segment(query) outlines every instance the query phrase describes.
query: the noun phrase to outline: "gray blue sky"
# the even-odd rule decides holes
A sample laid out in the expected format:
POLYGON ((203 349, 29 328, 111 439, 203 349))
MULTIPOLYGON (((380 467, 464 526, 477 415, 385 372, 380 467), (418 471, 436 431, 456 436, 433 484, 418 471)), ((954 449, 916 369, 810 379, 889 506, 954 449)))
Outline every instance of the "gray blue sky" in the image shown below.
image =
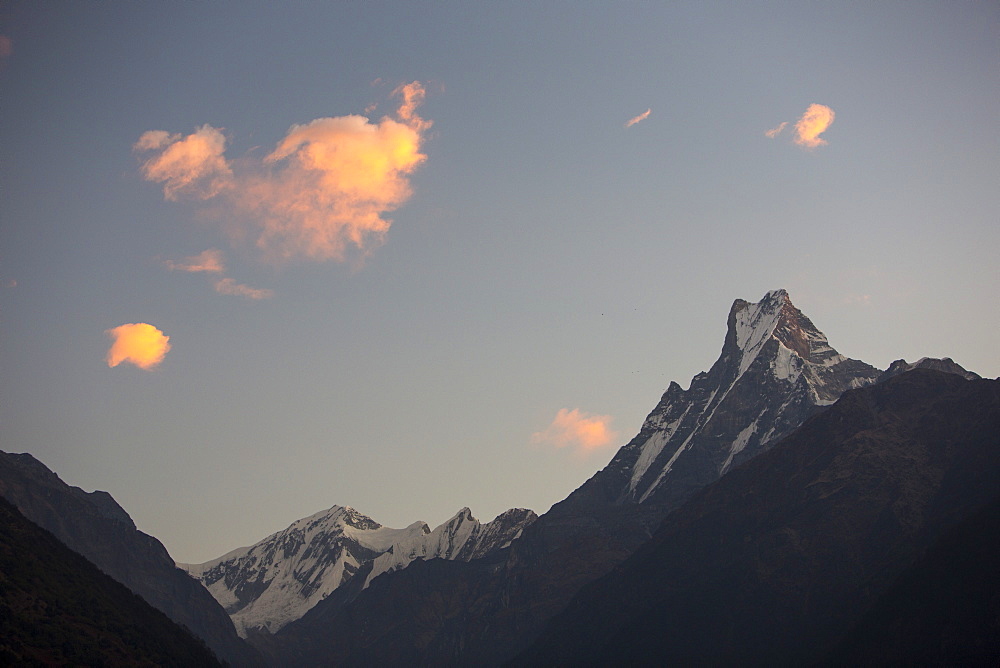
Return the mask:
POLYGON ((464 505, 483 521, 514 505, 545 511, 601 467, 632 437, 671 380, 686 384, 717 359, 731 302, 783 287, 840 352, 883 368, 899 357, 947 356, 987 377, 1000 376, 997 251, 1000 246, 1000 5, 994 2, 880 2, 474 3, 464 1, 335 3, 176 2, 22 2, 0 7, 0 449, 31 452, 75 486, 107 490, 180 561, 200 562, 249 543, 332 504, 350 505, 389 526, 442 522, 464 505), (113 347, 110 329, 142 323, 170 338, 162 360, 113 347), (797 142, 796 124, 811 106, 834 115, 811 147, 797 142))

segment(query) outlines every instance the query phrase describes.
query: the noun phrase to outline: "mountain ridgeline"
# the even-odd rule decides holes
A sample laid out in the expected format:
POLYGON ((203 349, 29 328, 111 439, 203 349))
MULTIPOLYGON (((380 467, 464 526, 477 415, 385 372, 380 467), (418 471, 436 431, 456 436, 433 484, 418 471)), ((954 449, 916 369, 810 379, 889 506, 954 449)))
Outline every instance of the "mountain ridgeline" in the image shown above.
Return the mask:
POLYGON ((420 521, 402 529, 387 528, 349 507, 332 506, 258 542, 202 564, 171 564, 161 544, 138 531, 110 495, 70 488, 28 454, 0 456, 0 493, 113 576, 192 629, 231 665, 385 665, 448 666, 705 663, 904 663, 917 656, 903 637, 920 639, 936 662, 995 665, 1000 657, 1000 592, 990 579, 976 590, 975 577, 944 577, 942 564, 963 544, 965 574, 995 571, 996 532, 980 537, 976 528, 993 526, 1000 498, 1000 388, 948 359, 897 360, 885 372, 839 353, 781 289, 756 302, 734 301, 720 357, 708 371, 694 376, 687 390, 672 382, 636 434, 601 470, 542 516, 516 508, 482 524, 465 508, 435 530, 420 521), (947 592, 918 586, 926 572, 951 585, 947 592), (958 624, 943 621, 942 610, 961 610, 963 600, 973 601, 958 624), (902 602, 931 601, 934 615, 901 609, 902 602))
POLYGON ((338 588, 350 582, 354 593, 363 589, 378 575, 403 568, 416 559, 438 559, 468 561, 507 547, 537 516, 530 510, 512 509, 483 525, 465 507, 448 521, 432 531, 425 522, 417 522, 403 529, 385 527, 349 507, 335 506, 297 522, 250 547, 238 549, 218 559, 196 565, 179 565, 201 581, 229 613, 243 637, 252 632, 275 633, 288 623, 295 620, 338 588))

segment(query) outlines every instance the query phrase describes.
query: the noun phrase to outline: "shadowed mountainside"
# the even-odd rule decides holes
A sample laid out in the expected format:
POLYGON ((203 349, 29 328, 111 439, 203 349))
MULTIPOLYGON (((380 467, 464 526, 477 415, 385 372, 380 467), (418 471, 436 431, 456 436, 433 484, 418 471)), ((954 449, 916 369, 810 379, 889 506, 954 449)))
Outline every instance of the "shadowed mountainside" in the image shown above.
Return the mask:
POLYGON ((70 548, 81 554, 109 575, 199 637, 222 659, 234 665, 245 666, 262 665, 262 660, 254 649, 237 636, 233 623, 222 608, 202 585, 176 566, 163 545, 155 538, 137 530, 129 515, 104 491, 89 492, 68 485, 31 455, 0 452, 0 493, 31 521, 49 531, 70 548))
POLYGON ((173 666, 179 668, 221 665, 207 646, 124 586, 106 575, 85 558, 68 548, 51 534, 28 520, 5 499, 0 499, 0 665, 173 666))
POLYGON ((687 504, 668 516, 651 540, 607 576, 584 588, 514 665, 790 664, 803 665, 823 660, 888 589, 939 537, 994 499, 1000 484, 1000 381, 976 380, 919 368, 870 387, 851 391, 779 444, 695 495, 687 504))

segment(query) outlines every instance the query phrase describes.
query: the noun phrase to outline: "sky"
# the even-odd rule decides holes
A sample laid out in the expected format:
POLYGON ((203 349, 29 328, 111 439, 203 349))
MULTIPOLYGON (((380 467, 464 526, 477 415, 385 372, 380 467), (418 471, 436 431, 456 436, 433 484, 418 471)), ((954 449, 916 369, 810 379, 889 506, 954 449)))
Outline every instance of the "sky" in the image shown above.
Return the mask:
POLYGON ((159 538, 177 561, 199 563, 250 544, 330 505, 348 505, 390 527, 443 522, 465 505, 483 522, 513 506, 544 512, 595 473, 633 436, 672 380, 685 387, 719 357, 731 304, 781 287, 841 353, 885 369, 894 359, 947 356, 988 378, 1000 376, 1000 268, 1000 6, 995 2, 462 2, 6 2, 0 10, 0 450, 31 453, 73 486, 110 491, 142 530, 159 538))

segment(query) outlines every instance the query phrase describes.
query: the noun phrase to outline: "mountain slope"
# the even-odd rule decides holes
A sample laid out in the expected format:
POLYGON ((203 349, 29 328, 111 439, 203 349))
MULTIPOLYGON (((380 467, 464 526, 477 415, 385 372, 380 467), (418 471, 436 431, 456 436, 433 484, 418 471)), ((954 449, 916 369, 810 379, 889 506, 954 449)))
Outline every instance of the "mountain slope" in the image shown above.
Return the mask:
POLYGON ((54 534, 59 540, 88 559, 106 573, 202 639, 221 659, 240 666, 258 665, 262 662, 256 651, 239 638, 231 621, 221 607, 199 583, 175 566, 167 551, 158 540, 138 530, 129 516, 106 492, 97 491, 89 493, 66 484, 54 473, 30 455, 0 452, 0 494, 17 507, 28 519, 54 534))
POLYGON ((583 589, 516 665, 686 664, 741 665, 805 665, 821 659, 898 576, 947 530, 993 499, 1000 488, 1000 381, 966 380, 958 376, 919 368, 876 385, 846 393, 832 408, 816 416, 768 452, 735 469, 666 518, 653 538, 610 575, 583 589))
POLYGON ((0 665, 55 665, 176 666, 180 668, 221 665, 205 645, 121 584, 106 575, 85 558, 68 548, 51 534, 28 520, 7 500, 0 498, 0 665))
POLYGON ((991 586, 1000 570, 1000 496, 993 502, 939 538, 916 563, 903 573, 860 620, 832 654, 828 663, 832 665, 913 665, 1000 666, 1000 587, 991 586))
POLYGON ((275 633, 354 578, 361 578, 352 591, 362 589, 380 574, 404 568, 414 560, 437 558, 467 561, 506 546, 537 517, 531 510, 510 509, 489 523, 481 524, 466 507, 433 531, 421 521, 402 529, 385 527, 349 507, 334 506, 329 509, 299 520, 252 546, 235 550, 217 559, 199 565, 177 564, 203 583, 230 615, 242 637, 254 632, 275 633))

